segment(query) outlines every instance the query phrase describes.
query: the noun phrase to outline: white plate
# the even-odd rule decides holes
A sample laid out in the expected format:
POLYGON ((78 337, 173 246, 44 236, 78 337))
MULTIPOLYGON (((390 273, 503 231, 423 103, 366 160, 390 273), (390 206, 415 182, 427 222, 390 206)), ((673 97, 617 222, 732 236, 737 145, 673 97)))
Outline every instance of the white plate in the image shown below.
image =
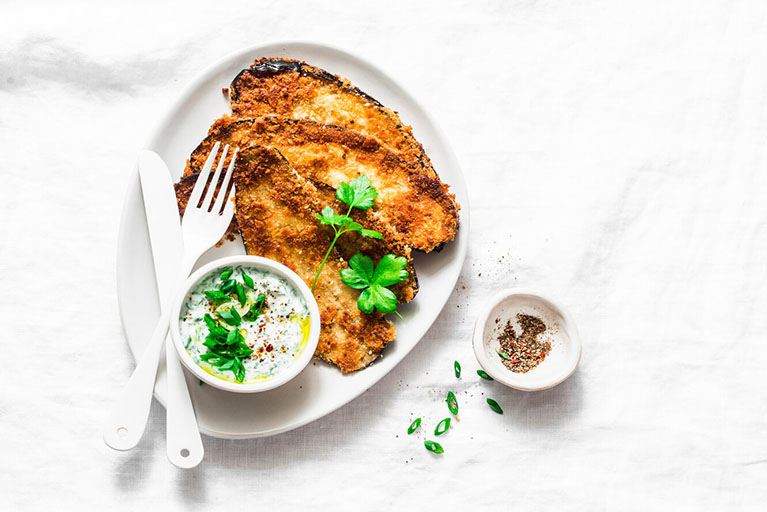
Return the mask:
MULTIPOLYGON (((263 393, 247 395, 230 393, 199 384, 188 372, 187 377, 201 433, 222 438, 244 438, 268 436, 294 429, 326 415, 347 403, 371 387, 407 355, 434 322, 454 288, 466 254, 469 224, 468 198, 463 176, 449 144, 418 103, 388 76, 360 58, 339 50, 312 43, 289 42, 267 44, 246 49, 226 57, 202 73, 181 95, 165 116, 148 142, 147 148, 156 152, 163 158, 176 178, 180 175, 191 152, 205 136, 213 120, 230 111, 228 100, 222 91, 240 71, 260 57, 283 57, 300 59, 347 78, 385 105, 399 112, 402 120, 412 125, 415 135, 424 146, 441 178, 448 183, 462 206, 458 238, 439 253, 416 255, 415 265, 421 289, 414 301, 400 308, 403 320, 393 318, 398 336, 385 350, 383 356, 368 368, 345 376, 335 367, 314 360, 298 377, 283 387, 263 393)), ((141 354, 159 316, 159 308, 150 246, 138 177, 135 172, 129 182, 123 209, 118 243, 117 270, 118 299, 123 327, 134 358, 141 354)), ((201 258, 199 265, 225 255, 245 253, 240 241, 211 250, 201 258)), ((164 404, 165 374, 162 367, 154 393, 158 400, 164 404)))

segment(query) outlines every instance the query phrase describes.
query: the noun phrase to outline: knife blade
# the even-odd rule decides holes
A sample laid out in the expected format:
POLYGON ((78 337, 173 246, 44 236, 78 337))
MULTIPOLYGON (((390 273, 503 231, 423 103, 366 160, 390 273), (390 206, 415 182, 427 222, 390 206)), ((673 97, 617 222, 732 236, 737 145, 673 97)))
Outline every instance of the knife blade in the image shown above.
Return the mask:
POLYGON ((159 296, 164 297, 173 292, 173 286, 177 286, 177 273, 173 271, 179 266, 183 256, 183 245, 179 213, 172 179, 169 170, 159 155, 151 151, 142 151, 139 156, 138 163, 139 173, 151 245, 159 296))
MULTIPOLYGON (((178 274, 178 269, 183 257, 183 241, 179 214, 173 182, 169 170, 159 155, 150 151, 142 151, 139 156, 138 165, 158 290, 162 303, 168 305, 168 301, 162 299, 174 293, 181 283, 178 274)), ((175 465, 184 468, 194 467, 202 460, 204 452, 183 370, 172 346, 172 340, 166 339, 166 377, 167 387, 166 408, 167 426, 166 430, 168 459, 175 465)))

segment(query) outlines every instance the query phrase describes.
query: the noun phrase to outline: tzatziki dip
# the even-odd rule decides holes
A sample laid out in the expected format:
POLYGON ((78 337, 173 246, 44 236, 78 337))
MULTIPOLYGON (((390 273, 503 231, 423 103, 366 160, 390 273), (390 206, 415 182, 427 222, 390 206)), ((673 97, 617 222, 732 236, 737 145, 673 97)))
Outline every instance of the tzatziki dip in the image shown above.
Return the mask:
POLYGON ((310 331, 310 314, 304 297, 284 278, 254 266, 237 265, 218 269, 204 276, 190 291, 181 307, 179 321, 181 339, 192 360, 205 371, 218 378, 232 382, 249 383, 269 379, 291 365, 305 349, 310 331))

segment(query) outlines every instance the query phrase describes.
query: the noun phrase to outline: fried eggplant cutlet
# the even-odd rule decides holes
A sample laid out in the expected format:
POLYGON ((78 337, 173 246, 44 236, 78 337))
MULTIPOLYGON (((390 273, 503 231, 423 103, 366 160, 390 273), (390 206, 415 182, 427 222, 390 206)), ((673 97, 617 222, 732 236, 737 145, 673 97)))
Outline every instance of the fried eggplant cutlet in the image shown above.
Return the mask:
POLYGON ((413 136, 411 127, 404 124, 396 113, 353 85, 347 80, 304 62, 290 59, 263 58, 256 61, 251 67, 240 72, 231 83, 230 94, 233 117, 250 118, 273 114, 296 119, 306 119, 350 129, 378 140, 382 145, 400 154, 415 168, 419 168, 430 177, 438 177, 422 146, 413 136))
POLYGON ((192 153, 185 174, 197 173, 202 166, 214 143, 218 141, 243 148, 254 144, 277 148, 300 175, 335 189, 342 182, 347 182, 363 174, 367 175, 379 194, 373 207, 365 212, 365 226, 382 233, 386 239, 425 252, 441 248, 443 244, 453 240, 458 228, 458 211, 452 197, 447 191, 447 187, 436 178, 431 178, 409 166, 398 154, 381 145, 377 140, 346 129, 305 120, 297 120, 274 116, 251 119, 237 119, 225 116, 214 123, 208 135, 192 153))
MULTIPOLYGON (((382 259, 387 253, 405 257, 408 261, 406 269, 409 276, 404 280, 389 287, 397 297, 399 303, 406 303, 412 300, 418 292, 418 282, 415 270, 412 264, 411 252, 409 247, 390 243, 383 239, 367 238, 356 232, 347 232, 336 241, 335 249, 342 258, 348 262, 356 253, 360 252, 368 256, 376 263, 382 259)), ((330 206, 337 212, 344 212, 348 209, 348 205, 343 204, 335 198, 335 190, 323 184, 311 182, 315 189, 311 202, 307 204, 314 214, 319 214, 323 206, 330 206)), ((199 174, 184 176, 175 186, 176 195, 180 213, 182 217, 199 174)), ((240 232, 236 215, 232 220, 223 239, 234 240, 240 232)), ((316 223, 326 234, 329 244, 333 237, 332 228, 316 223)), ((362 215, 356 211, 352 211, 351 215, 354 220, 360 223, 364 222, 362 215)))
MULTIPOLYGON (((321 208, 322 202, 315 186, 308 180, 301 178, 279 152, 273 149, 254 146, 240 151, 234 174, 236 190, 236 215, 247 253, 265 257, 281 262, 293 270, 310 286, 317 270, 330 244, 328 236, 314 217, 314 212, 321 208)), ((379 355, 387 343, 395 338, 395 329, 391 322, 379 315, 368 315, 359 310, 356 304, 359 292, 343 284, 338 273, 348 266, 334 247, 318 282, 314 294, 318 302, 322 323, 319 342, 315 356, 336 365, 345 373, 364 368, 379 355)))

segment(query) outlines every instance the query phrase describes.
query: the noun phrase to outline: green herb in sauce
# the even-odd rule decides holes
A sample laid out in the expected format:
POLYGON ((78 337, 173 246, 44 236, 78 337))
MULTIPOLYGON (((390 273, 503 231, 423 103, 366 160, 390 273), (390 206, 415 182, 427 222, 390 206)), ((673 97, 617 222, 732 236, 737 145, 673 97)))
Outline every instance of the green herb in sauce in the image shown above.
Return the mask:
POLYGON ((302 353, 308 339, 309 329, 309 311, 305 300, 286 280, 256 267, 243 265, 225 270, 222 274, 215 272, 204 277, 191 291, 181 311, 180 328, 183 339, 187 339, 186 348, 191 357, 202 369, 219 378, 237 382, 253 382, 270 378, 289 365, 302 353))

